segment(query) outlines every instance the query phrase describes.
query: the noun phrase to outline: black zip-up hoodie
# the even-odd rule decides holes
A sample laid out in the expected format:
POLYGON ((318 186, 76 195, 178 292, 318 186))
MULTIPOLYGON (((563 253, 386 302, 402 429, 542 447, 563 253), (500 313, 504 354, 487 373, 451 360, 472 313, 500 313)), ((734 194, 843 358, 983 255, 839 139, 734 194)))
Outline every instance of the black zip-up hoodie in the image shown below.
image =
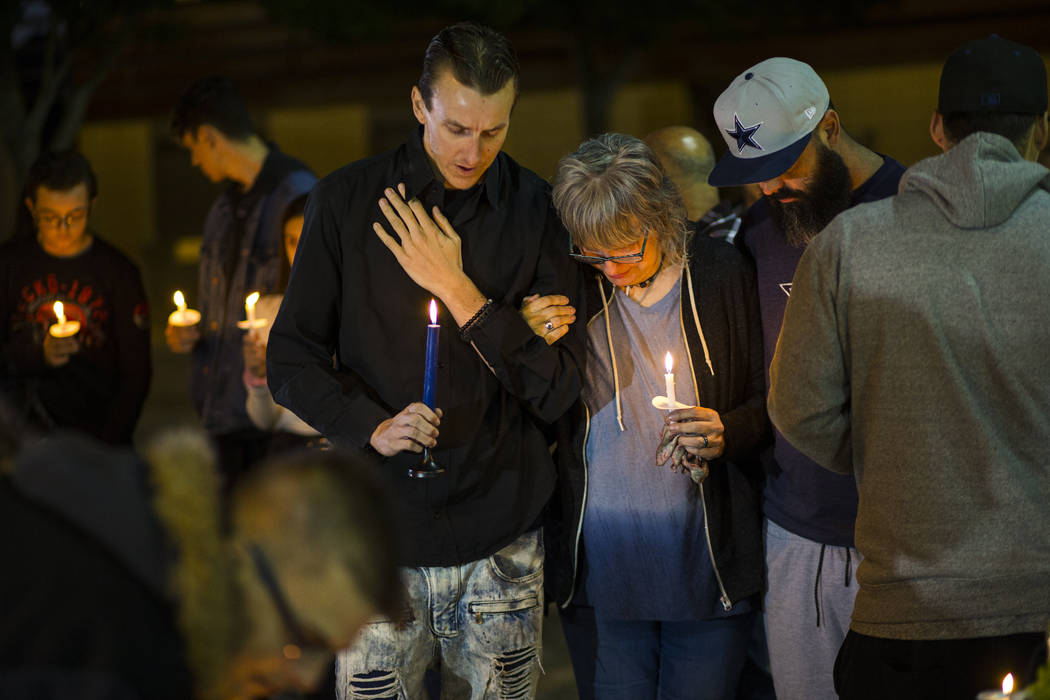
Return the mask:
MULTIPOLYGON (((701 486, 709 539, 709 549, 725 609, 763 589, 763 560, 760 500, 762 471, 757 452, 771 437, 765 405, 763 346, 754 270, 732 245, 703 236, 693 236, 689 244, 688 270, 683 269, 681 314, 692 373, 705 407, 717 410, 724 424, 726 447, 724 455, 710 463, 710 473, 701 486)), ((581 534, 586 492, 585 443, 590 416, 588 408, 581 399, 556 426, 558 477, 558 489, 545 516, 547 558, 545 580, 548 598, 565 607, 580 589, 581 534)), ((602 292, 607 300, 613 288, 601 274, 592 275, 597 278, 586 286, 587 314, 593 317, 605 312, 602 292)))

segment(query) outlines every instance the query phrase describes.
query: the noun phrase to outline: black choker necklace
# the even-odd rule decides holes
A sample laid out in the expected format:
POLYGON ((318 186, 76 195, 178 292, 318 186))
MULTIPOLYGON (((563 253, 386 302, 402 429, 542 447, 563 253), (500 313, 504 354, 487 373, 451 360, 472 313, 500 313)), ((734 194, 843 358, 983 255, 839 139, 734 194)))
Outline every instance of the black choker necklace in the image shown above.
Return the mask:
POLYGON ((661 256, 661 260, 656 270, 650 277, 643 281, 639 283, 632 285, 628 285, 644 289, 651 285, 659 273, 661 272, 664 259, 661 256))

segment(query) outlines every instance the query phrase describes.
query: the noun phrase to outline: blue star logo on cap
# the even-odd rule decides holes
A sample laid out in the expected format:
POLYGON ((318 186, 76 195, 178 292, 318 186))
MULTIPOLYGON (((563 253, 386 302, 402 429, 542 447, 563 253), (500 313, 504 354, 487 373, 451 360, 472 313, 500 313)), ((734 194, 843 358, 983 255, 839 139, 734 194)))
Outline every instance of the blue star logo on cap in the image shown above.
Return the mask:
POLYGON ((754 135, 762 125, 762 122, 746 127, 741 123, 737 115, 734 113, 734 118, 735 126, 734 130, 726 130, 726 133, 731 137, 736 139, 737 143, 738 153, 742 152, 745 146, 749 146, 759 150, 763 150, 762 146, 757 143, 754 139, 754 135))

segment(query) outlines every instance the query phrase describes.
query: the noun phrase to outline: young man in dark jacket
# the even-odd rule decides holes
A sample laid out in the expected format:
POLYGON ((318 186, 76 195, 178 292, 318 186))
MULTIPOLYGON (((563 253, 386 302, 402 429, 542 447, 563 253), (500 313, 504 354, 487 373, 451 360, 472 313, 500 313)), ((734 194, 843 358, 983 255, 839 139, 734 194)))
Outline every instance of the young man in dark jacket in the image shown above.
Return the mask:
POLYGON ((211 435, 220 453, 220 466, 229 482, 267 452, 268 434, 258 430, 247 415, 242 346, 244 333, 236 324, 245 318, 245 297, 254 291, 264 294, 277 291, 284 254, 282 224, 287 205, 310 190, 317 180, 309 168, 258 135, 245 102, 229 79, 212 75, 194 82, 182 95, 173 112, 171 128, 174 137, 189 151, 192 164, 211 182, 228 184, 207 213, 202 237, 197 305, 201 312, 200 324, 188 327, 167 326, 166 340, 173 352, 192 353, 190 383, 192 399, 206 431, 211 435))

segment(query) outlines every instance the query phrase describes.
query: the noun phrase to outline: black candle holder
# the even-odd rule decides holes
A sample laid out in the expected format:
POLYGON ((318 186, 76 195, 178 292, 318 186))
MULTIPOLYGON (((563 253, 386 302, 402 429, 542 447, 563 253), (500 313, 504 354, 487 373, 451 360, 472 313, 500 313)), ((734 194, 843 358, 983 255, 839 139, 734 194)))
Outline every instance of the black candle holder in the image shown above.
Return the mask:
POLYGON ((420 464, 415 468, 409 468, 407 473, 410 477, 423 479, 435 477, 445 472, 444 468, 436 463, 431 454, 429 447, 424 447, 423 455, 420 464))

